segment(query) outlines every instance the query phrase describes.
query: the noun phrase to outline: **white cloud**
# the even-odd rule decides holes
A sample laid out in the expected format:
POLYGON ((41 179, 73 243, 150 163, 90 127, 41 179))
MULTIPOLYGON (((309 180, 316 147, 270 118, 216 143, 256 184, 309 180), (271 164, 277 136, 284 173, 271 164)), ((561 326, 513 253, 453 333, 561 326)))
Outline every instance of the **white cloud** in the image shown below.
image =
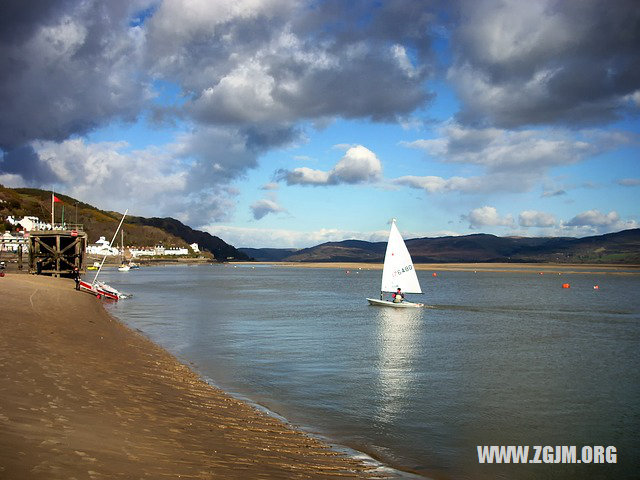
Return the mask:
POLYGON ((253 203, 250 207, 253 214, 254 219, 259 220, 268 214, 275 213, 286 212, 286 209, 279 205, 274 194, 271 198, 264 198, 257 201, 253 203))
POLYGON ((376 155, 370 150, 363 146, 359 145, 349 149, 340 161, 335 165, 330 174, 330 181, 337 183, 358 183, 371 182, 380 178, 382 173, 382 164, 376 155))
POLYGON ((469 228, 474 229, 486 226, 500 226, 513 227, 514 225, 513 217, 510 215, 500 216, 496 208, 491 206, 484 206, 472 210, 465 216, 461 217, 469 222, 469 228))
POLYGON ((586 226, 609 227, 618 223, 620 220, 619 214, 613 210, 607 214, 602 213, 598 210, 588 210, 577 215, 567 222, 566 225, 571 226, 586 226))
POLYGON ((619 231, 627 229, 639 228, 640 224, 635 220, 623 220, 615 210, 608 213, 603 213, 596 209, 583 212, 577 215, 562 225, 563 228, 584 234, 595 234, 619 231))
MULTIPOLYGON (((405 147, 420 149, 447 162, 479 165, 491 172, 514 170, 527 171, 542 171, 550 167, 576 163, 602 150, 599 146, 584 140, 576 140, 572 134, 548 130, 530 130, 512 131, 494 128, 468 128, 455 123, 451 123, 440 129, 441 138, 400 143, 405 147)), ((618 146, 621 140, 611 146, 618 146)))
MULTIPOLYGON (((392 180, 393 184, 423 189, 432 194, 457 191, 463 193, 521 192, 529 190, 547 178, 548 173, 552 168, 579 163, 592 156, 627 144, 632 140, 629 134, 622 132, 603 133, 589 130, 574 132, 546 129, 513 131, 495 128, 473 128, 450 122, 439 128, 440 137, 431 139, 421 139, 409 142, 399 142, 402 146, 421 150, 440 161, 465 166, 479 167, 484 170, 484 174, 470 177, 456 176, 445 178, 438 176, 405 176, 392 180)), ((557 189, 553 191, 545 191, 544 196, 560 195, 566 192, 557 189)))
POLYGON ((518 224, 524 227, 552 227, 556 225, 557 221, 554 215, 548 213, 531 210, 520 212, 518 224))
POLYGON ((329 171, 317 170, 306 167, 301 167, 290 170, 281 170, 276 173, 277 178, 285 181, 289 185, 326 185, 372 183, 381 178, 382 174, 382 165, 375 153, 363 146, 359 145, 348 149, 340 161, 329 171))

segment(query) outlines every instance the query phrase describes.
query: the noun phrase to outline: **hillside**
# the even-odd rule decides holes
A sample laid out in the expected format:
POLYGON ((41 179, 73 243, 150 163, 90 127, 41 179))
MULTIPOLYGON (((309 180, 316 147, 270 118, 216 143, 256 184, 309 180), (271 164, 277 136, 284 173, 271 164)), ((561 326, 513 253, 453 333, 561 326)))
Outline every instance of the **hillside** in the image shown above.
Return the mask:
MULTIPOLYGON (((135 216, 128 216, 123 225, 125 245, 133 245, 141 247, 151 247, 161 243, 166 247, 186 247, 193 242, 197 243, 202 251, 209 252, 219 261, 223 261, 230 257, 241 260, 249 260, 249 257, 221 239, 208 233, 193 229, 172 218, 147 218, 135 216)), ((123 213, 103 211, 90 205, 63 194, 55 193, 62 203, 56 203, 55 223, 61 223, 64 205, 64 222, 72 224, 82 224, 89 237, 89 242, 95 242, 101 235, 111 240, 123 213)), ((12 189, 0 186, 0 227, 0 233, 12 226, 4 221, 9 214, 19 218, 25 216, 35 216, 48 223, 51 219, 51 192, 37 189, 23 188, 12 189)))
MULTIPOLYGON (((615 233, 581 238, 565 237, 500 237, 486 234, 410 239, 406 241, 406 245, 416 263, 476 262, 517 262, 598 263, 640 264, 640 228, 615 233)), ((329 242, 309 248, 294 251, 283 249, 240 249, 257 260, 268 261, 325 262, 383 262, 387 242, 370 242, 353 240, 338 242, 329 242)))

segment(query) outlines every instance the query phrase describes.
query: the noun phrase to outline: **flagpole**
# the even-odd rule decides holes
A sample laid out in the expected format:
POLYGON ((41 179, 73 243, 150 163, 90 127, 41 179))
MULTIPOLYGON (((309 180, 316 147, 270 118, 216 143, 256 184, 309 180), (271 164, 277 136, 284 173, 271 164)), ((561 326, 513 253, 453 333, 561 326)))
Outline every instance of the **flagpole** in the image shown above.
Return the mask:
POLYGON ((54 201, 55 195, 54 197, 54 193, 52 190, 52 195, 51 200, 52 210, 51 208, 52 214, 51 227, 53 230, 54 226, 54 201))

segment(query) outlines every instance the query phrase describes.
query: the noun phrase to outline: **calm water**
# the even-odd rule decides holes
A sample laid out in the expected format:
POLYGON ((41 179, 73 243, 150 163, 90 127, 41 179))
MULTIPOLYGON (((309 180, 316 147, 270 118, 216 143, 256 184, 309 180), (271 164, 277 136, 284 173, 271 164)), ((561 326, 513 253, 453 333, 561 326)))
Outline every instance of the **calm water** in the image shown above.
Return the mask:
POLYGON ((110 311, 129 325, 140 330, 217 385, 280 414, 295 425, 372 456, 389 465, 436 478, 470 479, 597 478, 637 478, 640 467, 640 275, 546 275, 511 273, 440 272, 436 278, 429 272, 418 272, 426 296, 420 297, 434 308, 401 310, 368 306, 364 297, 377 295, 381 272, 364 270, 350 273, 337 269, 256 268, 224 266, 149 267, 127 273, 104 271, 104 279, 134 297, 111 305, 110 311), (476 445, 578 445, 614 445, 618 449, 618 465, 478 465, 476 445), (571 283, 570 290, 560 288, 563 282, 571 283))

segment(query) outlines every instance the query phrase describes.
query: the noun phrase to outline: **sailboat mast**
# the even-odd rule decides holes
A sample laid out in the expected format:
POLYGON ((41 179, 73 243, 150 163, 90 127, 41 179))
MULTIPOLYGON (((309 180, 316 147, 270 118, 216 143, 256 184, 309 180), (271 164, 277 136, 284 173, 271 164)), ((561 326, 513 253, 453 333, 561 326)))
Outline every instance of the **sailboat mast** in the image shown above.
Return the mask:
MULTIPOLYGON (((123 216, 109 245, 109 248, 111 248, 114 242, 117 237, 117 234, 128 212, 128 208, 123 215, 123 216)), ((107 255, 105 254, 99 267, 94 278, 93 283, 95 284, 99 274, 103 266, 106 259, 107 255)))

